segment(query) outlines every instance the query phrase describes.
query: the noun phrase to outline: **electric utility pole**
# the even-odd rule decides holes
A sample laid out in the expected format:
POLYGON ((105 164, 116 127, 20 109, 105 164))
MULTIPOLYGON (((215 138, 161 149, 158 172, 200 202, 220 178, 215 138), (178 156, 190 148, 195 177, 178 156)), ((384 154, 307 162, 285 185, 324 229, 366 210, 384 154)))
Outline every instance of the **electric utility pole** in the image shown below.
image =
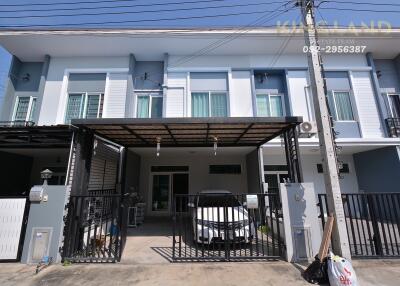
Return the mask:
POLYGON ((328 208, 335 218, 332 234, 332 245, 335 252, 345 258, 351 259, 348 237, 347 234, 344 210, 342 202, 336 154, 336 149, 330 115, 327 104, 325 83, 323 77, 323 71, 317 34, 314 13, 314 0, 298 0, 297 4, 301 9, 303 20, 305 43, 308 48, 308 53, 307 53, 311 87, 313 98, 314 107, 320 145, 320 149, 323 160, 324 179, 327 196, 328 208))

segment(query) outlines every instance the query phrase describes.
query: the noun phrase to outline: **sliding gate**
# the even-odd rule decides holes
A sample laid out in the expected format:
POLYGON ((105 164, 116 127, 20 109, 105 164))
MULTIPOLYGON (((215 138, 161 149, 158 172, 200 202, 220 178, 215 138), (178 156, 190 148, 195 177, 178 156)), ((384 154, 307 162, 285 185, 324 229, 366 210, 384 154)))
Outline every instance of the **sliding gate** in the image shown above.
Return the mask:
POLYGON ((284 255, 283 230, 283 219, 281 214, 279 194, 271 194, 234 195, 227 193, 217 194, 182 195, 175 195, 173 206, 173 261, 180 261, 190 260, 199 261, 209 260, 222 261, 262 259, 279 259, 284 255))
MULTIPOLYGON (((356 193, 354 194, 342 194, 342 200, 345 214, 347 231, 352 258, 394 257, 400 257, 400 193, 356 193)), ((329 212, 326 195, 324 194, 318 194, 321 221, 324 227, 326 217, 329 212)))

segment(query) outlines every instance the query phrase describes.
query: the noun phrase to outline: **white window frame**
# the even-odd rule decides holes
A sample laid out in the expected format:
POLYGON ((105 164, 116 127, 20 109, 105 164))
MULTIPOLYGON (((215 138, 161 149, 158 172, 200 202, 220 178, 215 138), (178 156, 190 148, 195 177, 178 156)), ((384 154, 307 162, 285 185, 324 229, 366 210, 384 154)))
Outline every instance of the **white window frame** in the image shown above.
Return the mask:
POLYGON ((334 107, 334 111, 336 116, 336 122, 356 122, 356 116, 354 111, 355 111, 353 104, 352 95, 352 91, 350 90, 331 90, 334 107), (335 92, 338 93, 348 93, 349 95, 349 99, 351 112, 352 114, 353 120, 339 120, 338 117, 337 109, 336 105, 335 92))
POLYGON ((151 92, 145 91, 141 91, 137 90, 139 91, 135 91, 136 98, 135 113, 136 118, 138 118, 138 98, 141 97, 150 97, 149 102, 148 118, 152 118, 151 110, 153 97, 158 97, 162 98, 162 102, 163 106, 162 110, 162 114, 161 118, 165 117, 164 116, 164 100, 163 93, 160 89, 160 91, 149 91, 151 92))
MULTIPOLYGON (((16 99, 14 106, 13 112, 12 121, 16 121, 16 119, 15 119, 18 106, 20 97, 21 98, 27 98, 31 99, 29 101, 27 112, 25 119, 25 122, 29 122, 32 115, 33 116, 35 115, 33 114, 32 113, 32 109, 33 101, 36 100, 36 105, 37 103, 37 97, 35 96, 17 96, 16 99)), ((34 119, 33 117, 32 119, 34 119)))
MULTIPOLYGON (((282 117, 286 116, 286 110, 284 98, 284 94, 282 93, 273 93, 263 92, 260 90, 256 90, 256 110, 257 116, 262 116, 258 114, 257 96, 268 96, 269 108, 269 114, 271 114, 271 102, 270 97, 273 96, 279 97, 281 98, 282 110, 283 112, 282 117)), ((269 115, 271 116, 269 117, 277 117, 275 116, 269 115)))
MULTIPOLYGON (((211 106, 211 95, 212 93, 217 94, 225 94, 226 98, 226 117, 229 117, 229 100, 228 102, 229 95, 228 91, 215 91, 211 90, 207 91, 199 91, 191 90, 190 97, 190 102, 192 102, 192 97, 193 93, 208 93, 208 117, 213 117, 211 114, 212 109, 211 106)), ((191 117, 193 117, 193 115, 192 104, 190 105, 191 117)))
POLYGON ((398 93, 386 93, 387 100, 389 109, 389 111, 391 118, 393 118, 396 116, 393 114, 393 110, 392 101, 390 100, 390 96, 398 96, 400 100, 400 94, 398 93))
POLYGON ((79 117, 73 119, 82 119, 86 118, 87 107, 88 101, 88 97, 91 95, 100 95, 99 102, 96 119, 97 118, 102 118, 98 116, 100 115, 100 111, 103 116, 104 110, 104 93, 100 92, 69 92, 67 96, 67 102, 65 107, 64 116, 64 123, 66 123, 66 119, 68 106, 69 96, 72 95, 77 95, 79 94, 84 97, 83 102, 83 109, 79 117), (103 101, 103 108, 102 110, 100 109, 102 99, 103 101))

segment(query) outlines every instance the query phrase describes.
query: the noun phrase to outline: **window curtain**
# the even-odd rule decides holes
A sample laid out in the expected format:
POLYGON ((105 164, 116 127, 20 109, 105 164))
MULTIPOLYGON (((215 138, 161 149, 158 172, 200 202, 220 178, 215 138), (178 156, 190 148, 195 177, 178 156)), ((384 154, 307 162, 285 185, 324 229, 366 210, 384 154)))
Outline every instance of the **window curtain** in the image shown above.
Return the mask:
POLYGON ((281 96, 270 96, 270 106, 271 110, 270 112, 271 116, 273 116, 278 117, 283 116, 283 108, 282 103, 281 96))
POLYGON ((333 98, 333 94, 330 90, 328 93, 328 105, 330 113, 333 119, 333 120, 337 121, 337 118, 335 104, 333 98))
POLYGON ((224 93, 211 93, 211 116, 214 117, 226 117, 227 115, 227 101, 226 94, 224 93))
POLYGON ((337 120, 347 121, 351 120, 354 120, 351 105, 350 96, 349 92, 336 92, 334 93, 337 112, 337 120))
POLYGON ((138 96, 137 101, 138 99, 137 108, 137 117, 140 118, 148 118, 149 116, 149 105, 150 97, 148 96, 138 96))
POLYGON ((192 117, 208 117, 209 115, 209 100, 208 93, 192 93, 192 117))
POLYGON ((162 116, 163 102, 163 98, 161 97, 152 97, 151 110, 151 117, 154 118, 161 118, 162 116))
POLYGON ((29 121, 33 121, 35 112, 36 110, 36 103, 37 99, 35 97, 34 99, 33 97, 32 102, 29 118, 29 121))
POLYGON ((19 97, 14 119, 16 121, 25 121, 26 119, 27 114, 29 105, 30 99, 29 97, 19 97))
POLYGON ((83 95, 81 94, 70 94, 68 100, 67 106, 66 117, 65 119, 66 123, 70 123, 71 119, 78 118, 82 117, 81 116, 81 114, 83 99, 83 95))
POLYGON ((262 94, 264 95, 258 95, 256 96, 257 114, 259 116, 270 116, 269 107, 269 100, 268 95, 262 94))
POLYGON ((88 95, 88 100, 86 114, 86 118, 97 118, 98 116, 98 111, 100 99, 100 95, 88 95))

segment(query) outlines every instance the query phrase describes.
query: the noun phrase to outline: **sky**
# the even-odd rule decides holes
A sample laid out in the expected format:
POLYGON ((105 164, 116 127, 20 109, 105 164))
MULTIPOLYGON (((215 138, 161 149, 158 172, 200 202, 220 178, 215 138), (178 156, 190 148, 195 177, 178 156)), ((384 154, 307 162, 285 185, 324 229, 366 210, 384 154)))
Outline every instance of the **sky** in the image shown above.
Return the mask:
MULTIPOLYGON (((259 26, 274 26, 287 21, 291 22, 299 20, 299 9, 294 7, 290 12, 278 13, 293 6, 283 4, 291 1, 275 0, 96 0, 0 0, 0 29, 6 29, 11 27, 28 28, 36 28, 40 25, 45 28, 63 27, 67 28, 98 27, 154 27, 241 27, 251 24, 259 26), (280 13, 273 19, 271 16, 280 13)), ((343 26, 369 24, 383 21, 392 27, 400 27, 400 4, 398 0, 335 0, 327 1, 315 0, 318 6, 317 18, 326 22, 330 25, 338 25, 343 26), (348 9, 359 10, 352 11, 348 9)), ((11 55, 0 46, 0 104, 4 93, 5 83, 11 59, 11 55)))

